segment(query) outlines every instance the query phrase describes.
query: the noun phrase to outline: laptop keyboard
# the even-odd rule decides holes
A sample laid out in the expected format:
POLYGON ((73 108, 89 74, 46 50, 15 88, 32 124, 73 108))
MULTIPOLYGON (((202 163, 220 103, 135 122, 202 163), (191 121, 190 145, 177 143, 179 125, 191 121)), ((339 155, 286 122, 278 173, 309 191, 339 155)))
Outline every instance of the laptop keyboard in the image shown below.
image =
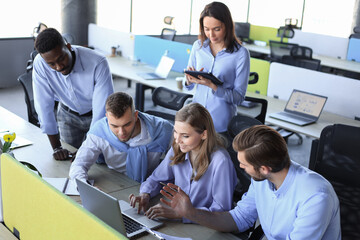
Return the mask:
POLYGON ((278 114, 288 118, 289 119, 296 119, 302 121, 307 121, 311 120, 311 119, 304 117, 303 117, 293 114, 285 112, 279 112, 278 114))
POLYGON ((130 234, 137 231, 142 229, 143 227, 144 226, 130 218, 125 215, 122 215, 126 231, 127 234, 130 234))

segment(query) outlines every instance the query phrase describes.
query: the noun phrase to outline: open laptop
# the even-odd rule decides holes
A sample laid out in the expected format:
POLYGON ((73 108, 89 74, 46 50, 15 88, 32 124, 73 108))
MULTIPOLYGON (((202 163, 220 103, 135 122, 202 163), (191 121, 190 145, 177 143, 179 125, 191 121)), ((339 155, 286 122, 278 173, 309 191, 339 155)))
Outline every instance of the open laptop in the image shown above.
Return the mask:
POLYGON ((139 76, 143 78, 148 80, 157 79, 166 79, 171 70, 172 67, 175 61, 175 60, 164 55, 161 59, 155 71, 155 74, 154 72, 146 73, 137 73, 139 76))
POLYGON ((285 107, 284 111, 268 115, 271 117, 298 125, 302 126, 317 122, 320 115, 327 100, 327 97, 307 92, 294 89, 285 107))
POLYGON ((84 182, 76 178, 76 182, 79 192, 83 207, 95 215, 110 226, 125 236, 131 238, 141 233, 146 232, 146 228, 153 229, 161 226, 163 223, 158 221, 152 220, 143 215, 137 213, 137 209, 131 207, 130 204, 120 199, 119 201, 115 198, 84 182))

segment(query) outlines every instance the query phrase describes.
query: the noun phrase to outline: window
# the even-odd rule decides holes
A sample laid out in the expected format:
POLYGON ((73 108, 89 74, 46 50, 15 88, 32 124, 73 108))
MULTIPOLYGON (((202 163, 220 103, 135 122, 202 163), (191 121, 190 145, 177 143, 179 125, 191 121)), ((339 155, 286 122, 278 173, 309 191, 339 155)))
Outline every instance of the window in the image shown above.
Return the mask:
POLYGON ((1 38, 29 37, 31 37, 33 33, 34 28, 38 26, 40 21, 45 24, 49 27, 53 27, 60 31, 61 31, 61 0, 55 0, 51 1, 45 0, 34 0, 30 1, 16 0, 10 1, 5 1, 1 4, 0 13, 1 30, 0 35, 1 38))
POLYGON ((347 38, 351 34, 352 30, 353 13, 355 4, 355 0, 349 0, 340 2, 336 1, 320 0, 314 1, 306 1, 305 4, 304 18, 302 31, 335 36, 339 37, 343 37, 347 38))
POLYGON ((123 32, 130 32, 130 22, 131 4, 131 0, 102 0, 97 2, 97 25, 108 28, 116 30, 123 32))

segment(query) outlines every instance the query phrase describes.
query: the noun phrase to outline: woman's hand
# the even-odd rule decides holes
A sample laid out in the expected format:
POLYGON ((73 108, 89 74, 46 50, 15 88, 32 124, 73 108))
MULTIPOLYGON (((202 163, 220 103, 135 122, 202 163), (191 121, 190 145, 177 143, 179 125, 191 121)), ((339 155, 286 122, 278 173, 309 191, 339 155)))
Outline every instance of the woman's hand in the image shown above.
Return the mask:
POLYGON ((138 213, 139 215, 141 211, 146 212, 149 206, 150 196, 148 193, 141 193, 140 196, 135 196, 134 194, 130 194, 129 196, 130 204, 134 209, 136 207, 136 203, 138 203, 138 213))
POLYGON ((173 209, 160 203, 150 208, 145 214, 148 218, 152 219, 156 218, 161 217, 172 219, 181 219, 181 216, 176 213, 173 209))
MULTIPOLYGON (((186 85, 192 84, 191 83, 204 85, 209 87, 213 90, 215 91, 217 90, 217 86, 210 80, 201 76, 198 76, 198 78, 196 78, 188 74, 184 74, 186 75, 186 85)), ((195 71, 196 71, 194 67, 189 67, 188 70, 195 71)), ((202 68, 198 71, 203 71, 204 68, 202 68)))

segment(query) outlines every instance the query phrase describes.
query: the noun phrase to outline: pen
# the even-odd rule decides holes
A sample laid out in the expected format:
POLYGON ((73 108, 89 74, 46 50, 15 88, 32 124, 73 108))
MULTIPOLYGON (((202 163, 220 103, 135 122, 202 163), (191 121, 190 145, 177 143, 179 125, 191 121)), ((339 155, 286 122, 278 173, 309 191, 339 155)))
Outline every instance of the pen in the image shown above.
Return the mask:
POLYGON ((146 231, 151 234, 155 236, 157 238, 161 240, 165 240, 165 238, 164 238, 160 235, 157 233, 146 227, 145 226, 146 231))
POLYGON ((66 179, 62 192, 65 193, 69 180, 69 178, 66 178, 66 179))

